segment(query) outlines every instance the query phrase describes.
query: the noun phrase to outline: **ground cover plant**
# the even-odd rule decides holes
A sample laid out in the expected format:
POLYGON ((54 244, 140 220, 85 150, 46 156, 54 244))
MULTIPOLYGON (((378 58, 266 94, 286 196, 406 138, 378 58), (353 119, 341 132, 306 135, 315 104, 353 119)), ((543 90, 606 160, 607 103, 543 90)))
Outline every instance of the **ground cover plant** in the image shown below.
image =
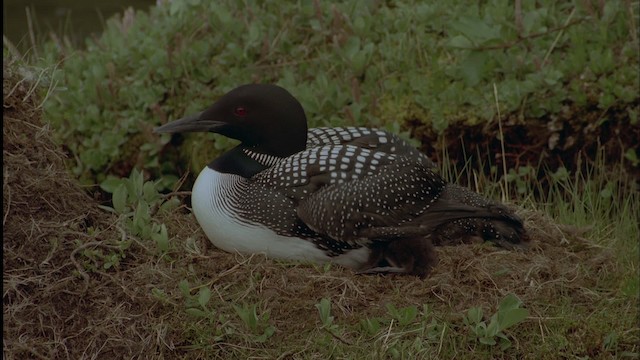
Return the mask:
POLYGON ((479 8, 463 3, 444 6, 398 2, 366 7, 305 2, 295 5, 176 2, 141 13, 129 13, 110 22, 103 37, 88 42, 86 52, 44 43, 47 59, 20 61, 4 46, 3 85, 3 354, 6 359, 39 358, 363 358, 386 359, 433 358, 638 358, 640 352, 638 254, 640 199, 634 172, 637 167, 637 90, 637 45, 637 4, 629 2, 522 3, 521 20, 509 2, 492 1, 479 8), (438 248, 440 262, 426 281, 406 276, 360 276, 347 269, 224 253, 211 246, 188 210, 188 195, 178 189, 189 189, 189 177, 228 143, 215 137, 213 152, 210 136, 154 137, 150 128, 178 115, 205 107, 217 95, 240 82, 276 81, 300 95, 313 125, 365 124, 402 132, 439 162, 446 177, 469 185, 488 195, 512 200, 534 241, 529 252, 509 252, 484 244, 438 248), (531 132, 532 143, 544 138, 543 145, 526 150, 512 146, 525 143, 517 131, 545 127, 548 133, 531 132), (591 147, 590 139, 600 138, 600 147, 591 147))
MULTIPOLYGON (((519 11, 509 2, 496 0, 485 3, 458 1, 450 3, 394 2, 332 3, 316 1, 287 2, 181 1, 152 8, 149 13, 129 11, 108 21, 103 36, 87 40, 85 52, 70 48, 61 40, 45 43, 45 65, 59 64, 53 79, 63 86, 44 104, 48 119, 57 128, 56 137, 73 155, 73 173, 87 183, 102 183, 109 175, 126 176, 136 166, 157 177, 179 176, 186 170, 175 165, 185 163, 198 170, 230 142, 219 138, 211 148, 202 135, 188 138, 176 151, 175 145, 167 147, 168 137, 159 138, 151 133, 152 127, 207 107, 216 98, 240 84, 257 81, 278 83, 293 93, 304 104, 311 126, 356 125, 378 126, 413 137, 424 150, 438 159, 445 148, 454 160, 476 157, 478 149, 483 153, 500 153, 497 109, 503 114, 507 168, 544 162, 553 168, 573 165, 575 156, 582 152, 593 158, 599 142, 606 145, 607 155, 617 158, 622 150, 627 168, 638 174, 638 72, 637 4, 628 1, 590 2, 520 1, 519 11), (495 106, 494 87, 500 97, 499 108, 495 106)), ((491 158, 491 163, 500 166, 501 159, 491 158)))

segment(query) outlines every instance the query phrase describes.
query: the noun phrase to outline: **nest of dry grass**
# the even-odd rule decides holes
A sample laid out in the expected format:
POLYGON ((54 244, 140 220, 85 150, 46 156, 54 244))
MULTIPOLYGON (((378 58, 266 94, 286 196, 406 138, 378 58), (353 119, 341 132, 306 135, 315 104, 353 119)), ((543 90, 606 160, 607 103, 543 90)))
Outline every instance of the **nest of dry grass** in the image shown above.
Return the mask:
POLYGON ((113 345, 104 347, 113 336, 123 335, 117 346, 127 347, 127 343, 135 342, 134 334, 122 323, 127 311, 117 307, 122 297, 100 276, 86 274, 80 259, 83 250, 105 246, 109 239, 119 235, 111 225, 115 219, 98 209, 97 205, 70 175, 65 166, 65 156, 52 139, 51 129, 42 121, 41 100, 37 86, 16 72, 18 67, 5 64, 3 70, 3 305, 4 314, 3 333, 4 359, 37 358, 77 358, 100 353, 99 348, 115 354, 113 345), (90 235, 93 229, 104 229, 90 235))
MULTIPOLYGON (((310 265, 277 263, 260 256, 243 257, 221 252, 210 247, 190 214, 178 212, 163 220, 175 235, 172 242, 194 237, 197 251, 178 245, 177 249, 162 259, 144 242, 131 238, 117 227, 117 218, 98 209, 97 205, 66 171, 64 155, 52 140, 51 130, 41 118, 40 101, 35 87, 5 65, 3 85, 3 226, 3 286, 3 350, 5 359, 40 358, 118 358, 187 356, 195 358, 203 354, 190 348, 193 335, 185 325, 195 321, 184 314, 184 300, 177 286, 181 279, 210 286, 217 298, 226 303, 257 302, 270 311, 271 322, 277 330, 272 341, 283 343, 298 341, 307 328, 317 326, 318 318, 309 315, 320 298, 330 298, 335 306, 334 315, 344 323, 357 323, 360 318, 384 315, 384 304, 391 302, 399 306, 429 302, 434 310, 443 314, 459 313, 472 306, 494 307, 498 299, 510 292, 516 293, 536 316, 542 317, 549 300, 569 295, 576 304, 594 302, 599 295, 591 290, 598 272, 612 266, 611 255, 538 213, 522 210, 534 247, 526 253, 505 251, 484 245, 469 245, 439 248, 440 263, 427 280, 398 276, 359 276, 347 269, 333 268, 327 271, 310 265), (90 267, 89 251, 117 251, 117 242, 129 239, 133 243, 120 263, 108 269, 90 267), (169 298, 162 302, 152 296, 152 289, 160 289, 169 298)), ((222 357, 230 351, 228 345, 219 344, 222 357)), ((257 346, 241 343, 237 346, 257 346)))

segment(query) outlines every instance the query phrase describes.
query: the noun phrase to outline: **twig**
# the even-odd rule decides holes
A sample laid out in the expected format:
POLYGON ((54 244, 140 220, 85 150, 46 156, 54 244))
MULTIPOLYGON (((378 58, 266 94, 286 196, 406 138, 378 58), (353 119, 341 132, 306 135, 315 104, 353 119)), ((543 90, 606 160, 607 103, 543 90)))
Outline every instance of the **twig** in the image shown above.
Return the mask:
MULTIPOLYGON (((6 199, 7 207, 6 211, 3 217, 3 229, 6 223, 7 219, 11 209, 11 187, 8 186, 7 189, 2 191, 6 191, 7 195, 7 201, 6 199)), ((6 178, 7 176, 5 174, 5 185, 7 182, 6 178)), ((4 170, 7 171, 8 173, 8 170, 4 170)))
POLYGON ((22 57, 19 51, 11 41, 3 34, 3 44, 15 58, 15 59, 19 59, 22 57))
POLYGON ((391 330, 395 319, 392 319, 389 325, 388 331, 387 332, 383 341, 383 344, 387 345, 386 344, 390 336, 391 330))
POLYGON ((551 53, 557 44, 565 29, 573 17, 576 11, 576 8, 574 7, 568 17, 563 26, 559 31, 559 32, 547 52, 542 63, 543 67, 546 63, 551 53))
POLYGON ((638 30, 635 19, 635 14, 633 9, 633 5, 631 0, 626 0, 626 3, 629 14, 629 31, 633 41, 631 42, 636 45, 636 49, 637 51, 638 43, 638 35, 637 30, 638 30))
POLYGON ((498 93, 496 85, 494 81, 493 86, 494 94, 496 109, 497 109, 500 140, 502 155, 502 162, 504 182, 505 191, 502 195, 502 202, 506 201, 506 199, 509 193, 509 185, 507 179, 507 169, 505 152, 504 139, 504 135, 502 127, 501 114, 499 106, 498 93))
POLYGON ((192 193, 192 191, 175 191, 167 194, 161 194, 160 196, 163 198, 169 198, 175 196, 190 196, 192 193))
POLYGON ((347 345, 353 345, 353 343, 347 340, 332 332, 332 331, 325 327, 321 328, 336 339, 347 345))
POLYGON ((189 166, 185 172, 181 177, 176 185, 175 189, 174 187, 174 192, 177 192, 178 189, 180 189, 186 180, 190 171, 190 164, 189 166))
POLYGON ((437 354, 440 355, 442 348, 445 331, 447 327, 446 323, 443 327, 442 332, 440 338, 437 354))
POLYGON ((522 8, 522 0, 515 0, 514 11, 515 25, 518 35, 519 39, 522 35, 524 31, 523 23, 522 8))
POLYGON ((36 58, 39 58, 38 50, 36 44, 35 37, 35 33, 33 27, 32 10, 29 9, 31 8, 26 8, 26 14, 29 32, 29 36, 32 43, 32 47, 35 54, 36 58))
POLYGON ((490 45, 470 48, 468 49, 475 50, 488 50, 503 49, 512 47, 525 40, 533 39, 539 37, 543 36, 560 31, 577 24, 587 19, 586 18, 582 18, 573 21, 562 26, 550 29, 544 32, 537 33, 531 34, 525 37, 519 37, 518 39, 505 43, 494 45, 490 45))

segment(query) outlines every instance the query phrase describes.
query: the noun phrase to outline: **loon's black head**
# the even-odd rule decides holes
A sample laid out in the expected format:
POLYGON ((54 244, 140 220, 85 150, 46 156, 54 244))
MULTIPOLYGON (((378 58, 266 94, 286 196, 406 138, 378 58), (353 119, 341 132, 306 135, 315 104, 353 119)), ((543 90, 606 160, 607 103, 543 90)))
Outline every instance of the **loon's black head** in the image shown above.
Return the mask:
POLYGON ((286 157, 305 149, 307 140, 307 125, 305 113, 300 103, 285 89, 276 85, 264 84, 247 84, 236 88, 224 95, 209 108, 200 113, 185 117, 166 124, 155 129, 155 133, 202 132, 213 132, 241 141, 241 145, 254 151, 280 157, 286 157))

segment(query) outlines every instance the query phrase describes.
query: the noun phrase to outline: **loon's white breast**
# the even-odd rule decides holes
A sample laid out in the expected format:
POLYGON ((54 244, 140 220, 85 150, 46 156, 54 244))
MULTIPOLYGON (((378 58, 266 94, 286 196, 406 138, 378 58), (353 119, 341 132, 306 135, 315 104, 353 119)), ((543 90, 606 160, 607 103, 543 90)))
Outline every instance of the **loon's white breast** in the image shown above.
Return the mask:
POLYGON ((221 173, 206 166, 198 176, 192 190, 192 210, 198 222, 209 239, 217 247, 231 253, 239 252, 244 254, 263 253, 270 258, 306 260, 317 262, 324 262, 331 261, 347 267, 359 269, 367 262, 370 249, 363 247, 349 251, 337 256, 331 257, 324 250, 320 249, 311 241, 296 237, 280 235, 266 225, 254 222, 241 216, 236 207, 238 199, 243 196, 246 191, 251 191, 250 184, 248 180, 238 175, 221 173))

